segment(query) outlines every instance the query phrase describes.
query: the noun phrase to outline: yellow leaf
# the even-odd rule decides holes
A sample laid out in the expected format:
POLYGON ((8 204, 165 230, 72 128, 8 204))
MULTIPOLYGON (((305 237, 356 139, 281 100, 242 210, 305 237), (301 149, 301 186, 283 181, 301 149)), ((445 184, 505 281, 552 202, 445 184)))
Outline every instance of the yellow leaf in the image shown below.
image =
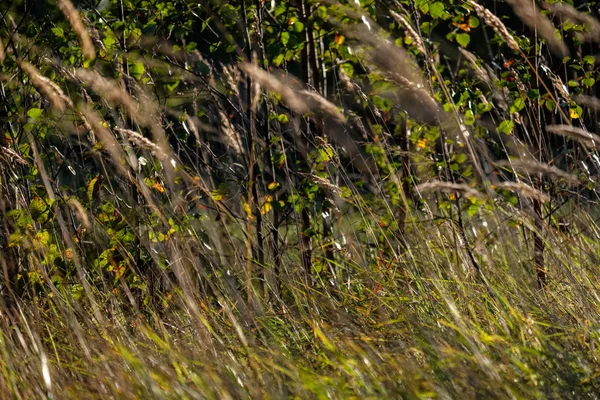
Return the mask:
POLYGON ((90 201, 92 201, 95 195, 96 195, 100 188, 102 181, 103 181, 103 177, 99 175, 92 179, 88 185, 87 192, 89 202, 90 201))
POLYGON ((252 213, 251 207, 248 202, 245 202, 245 200, 242 204, 243 208, 247 215, 250 221, 254 221, 254 217, 252 213))
POLYGON ((265 202, 262 206, 260 212, 261 210, 261 214, 264 215, 270 211, 272 210, 272 206, 270 202, 265 202))
POLYGON ((570 117, 573 119, 578 119, 580 116, 576 109, 570 109, 570 117))

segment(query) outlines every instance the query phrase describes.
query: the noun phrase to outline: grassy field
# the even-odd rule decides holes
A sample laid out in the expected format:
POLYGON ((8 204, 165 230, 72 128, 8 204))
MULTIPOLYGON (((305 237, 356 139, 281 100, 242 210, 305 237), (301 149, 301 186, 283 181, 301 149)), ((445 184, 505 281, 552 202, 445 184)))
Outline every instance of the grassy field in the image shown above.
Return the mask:
MULTIPOLYGON (((246 46, 230 51, 240 63, 206 60, 199 51, 147 37, 147 41, 116 36, 107 25, 121 23, 132 32, 123 13, 81 16, 69 1, 59 0, 57 12, 66 23, 51 40, 71 40, 48 50, 36 39, 14 34, 1 48, 2 74, 2 125, 0 190, 2 291, 4 306, 0 312, 0 398, 103 399, 381 398, 430 399, 595 399, 600 394, 600 213, 594 168, 600 139, 596 134, 598 99, 594 97, 596 61, 581 54, 584 40, 596 40, 599 23, 588 14, 554 5, 551 14, 521 0, 506 1, 525 26, 520 36, 480 3, 394 2, 390 15, 367 15, 372 8, 328 3, 323 19, 336 29, 329 52, 338 51, 337 59, 312 48, 270 58, 282 68, 258 68, 268 57, 248 51, 250 42, 264 40, 250 27, 284 18, 276 9, 263 20, 251 20, 264 2, 227 11, 244 21, 246 46), (566 38, 576 35, 580 48, 562 72, 548 67, 528 40, 544 43, 544 55, 561 58, 569 50, 554 28, 566 38), (318 78, 288 74, 285 58, 290 69, 314 63, 336 78, 319 89, 318 78), (466 50, 484 32, 499 57, 489 61, 466 50), (431 40, 438 36, 420 31, 441 21, 454 28, 440 46, 431 40), (81 66, 61 54, 76 48, 81 66), (566 73, 577 75, 567 83, 560 79, 566 73), (572 22, 557 24, 557 15, 572 22)), ((300 8, 290 11, 288 41, 314 34, 300 8)), ((225 18, 214 30, 236 27, 225 18)), ((162 15, 174 4, 161 5, 162 15)))

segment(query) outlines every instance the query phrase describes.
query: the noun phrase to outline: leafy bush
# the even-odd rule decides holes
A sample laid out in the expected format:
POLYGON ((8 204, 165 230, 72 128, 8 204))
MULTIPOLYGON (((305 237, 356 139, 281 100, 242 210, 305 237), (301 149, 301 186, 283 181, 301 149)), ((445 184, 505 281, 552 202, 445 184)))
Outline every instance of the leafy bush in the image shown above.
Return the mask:
POLYGON ((2 7, 0 141, 1 290, 2 307, 0 382, 2 392, 17 398, 138 398, 345 397, 422 398, 593 398, 599 389, 598 336, 598 201, 597 70, 598 23, 596 2, 560 3, 391 0, 371 1, 183 1, 111 0, 73 4, 68 0, 35 4, 22 0, 2 7))

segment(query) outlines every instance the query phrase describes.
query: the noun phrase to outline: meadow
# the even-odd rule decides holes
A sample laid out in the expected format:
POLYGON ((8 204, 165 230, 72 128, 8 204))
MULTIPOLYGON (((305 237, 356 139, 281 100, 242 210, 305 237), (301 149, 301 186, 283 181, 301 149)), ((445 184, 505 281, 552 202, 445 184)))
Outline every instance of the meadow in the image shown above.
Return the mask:
POLYGON ((427 399, 595 399, 600 391, 600 206, 597 185, 600 170, 597 89, 600 27, 596 2, 368 0, 199 1, 175 0, 32 1, 0 2, 0 399, 107 399, 378 398, 427 399))

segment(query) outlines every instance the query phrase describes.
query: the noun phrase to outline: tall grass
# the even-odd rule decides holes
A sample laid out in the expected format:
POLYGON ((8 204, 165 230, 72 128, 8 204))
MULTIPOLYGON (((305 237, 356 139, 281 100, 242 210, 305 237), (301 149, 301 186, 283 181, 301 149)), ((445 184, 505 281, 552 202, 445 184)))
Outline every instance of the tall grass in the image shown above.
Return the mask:
MULTIPOLYGON (((386 95, 406 108, 407 136, 433 125, 443 136, 427 153, 424 142, 393 143, 391 131, 372 141, 343 102, 344 90, 364 97, 362 84, 347 77, 328 100, 315 90, 248 61, 225 68, 210 61, 207 79, 179 69, 187 88, 166 102, 124 71, 131 53, 114 62, 124 70, 115 80, 100 65, 73 70, 36 48, 35 66, 7 47, 1 54, 16 61, 28 80, 3 82, 13 94, 30 84, 47 107, 42 122, 56 127, 46 139, 31 134, 18 145, 2 143, 1 213, 14 224, 10 243, 2 257, 5 305, 0 319, 0 398, 205 398, 224 399, 253 398, 595 398, 600 391, 599 209, 595 190, 585 196, 585 186, 595 179, 545 157, 553 149, 506 110, 507 97, 489 65, 475 55, 464 51, 464 64, 489 91, 492 142, 481 139, 453 100, 451 82, 443 79, 432 42, 420 39, 408 12, 399 9, 392 16, 415 42, 416 53, 399 49, 376 23, 353 8, 337 8, 353 18, 346 33, 362 56, 362 68, 384 76, 390 84, 386 95), (310 237, 312 267, 306 271, 302 210, 277 206, 279 189, 298 196, 308 181, 323 192, 330 208, 310 221, 314 231, 330 226, 328 233, 310 237), (263 106, 289 116, 289 121, 272 122, 271 129, 282 138, 264 144, 253 134, 263 106), (212 105, 211 125, 174 103, 203 95, 212 105), (474 172, 472 181, 461 180, 434 165, 442 158, 448 166, 457 156, 474 172), (169 140, 175 122, 189 131, 197 149, 169 140), (77 157, 88 157, 68 182, 54 163, 75 163, 77 157), (513 135, 498 133, 495 126, 512 119, 517 127, 513 135), (59 142, 68 143, 77 155, 74 160, 54 149, 59 142), (35 189, 20 177, 26 167, 35 167, 35 189), (105 178, 81 181, 88 163, 105 178), (43 74, 50 68, 63 78, 63 88, 43 74), (267 163, 278 154, 289 155, 277 167, 267 163), (27 275, 25 288, 9 273, 27 275), (403 159, 412 179, 396 164, 403 159), (317 159, 306 171, 299 164, 317 159), (47 261, 65 259, 63 268, 47 261), (252 177, 255 164, 263 173, 252 177), (45 190, 48 199, 34 199, 45 190), (502 156, 490 156, 500 146, 502 156)), ((547 131, 569 139, 587 157, 597 157, 598 137, 557 114, 559 121, 548 121, 547 131)), ((88 31, 69 0, 59 1, 89 61, 96 57, 88 31)), ((467 3, 516 52, 523 52, 503 22, 481 4, 467 3)), ((523 1, 509 2, 549 39, 552 22, 523 1)), ((161 46, 168 59, 138 60, 157 72, 175 69, 181 54, 161 46)), ((539 115, 541 105, 529 100, 522 114, 539 115)), ((198 54, 185 54, 187 64, 205 62, 198 54)), ((519 92, 535 89, 517 75, 519 92)), ((552 49, 562 53, 564 44, 553 36, 552 49)), ((382 115, 372 103, 365 102, 370 113, 382 115)), ((550 87, 554 100, 563 88, 550 87)), ((314 213, 316 204, 303 205, 314 213)))

